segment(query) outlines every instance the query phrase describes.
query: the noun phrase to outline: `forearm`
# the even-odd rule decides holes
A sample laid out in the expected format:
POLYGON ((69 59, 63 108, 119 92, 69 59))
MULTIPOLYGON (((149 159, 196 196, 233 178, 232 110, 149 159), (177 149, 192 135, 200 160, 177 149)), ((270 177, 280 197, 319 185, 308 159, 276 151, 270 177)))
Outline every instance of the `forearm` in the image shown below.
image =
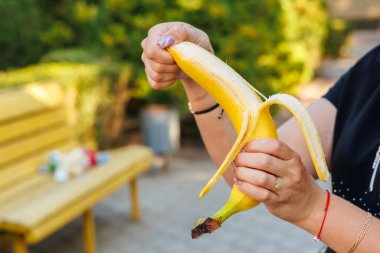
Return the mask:
MULTIPOLYGON (((367 213, 349 202, 335 195, 331 195, 331 199, 325 222, 321 235, 321 240, 337 252, 347 252, 359 234, 364 224, 367 213)), ((363 239, 354 253, 364 253, 380 252, 380 222, 377 218, 373 217, 371 223, 363 239)), ((319 202, 311 216, 307 220, 300 222, 294 223, 315 236, 318 233, 323 219, 326 198, 326 194, 322 191, 319 202)))
MULTIPOLYGON (((221 112, 221 108, 219 108, 207 113, 198 115, 194 115, 196 122, 201 134, 202 139, 211 158, 216 165, 220 166, 232 146, 234 141, 236 138, 236 134, 228 117, 224 115, 220 118, 218 118, 221 112)), ((191 79, 187 79, 182 81, 184 87, 190 103, 194 111, 200 111, 209 108, 217 102, 210 95, 191 79)), ((224 177, 229 184, 233 185, 233 174, 231 170, 226 170, 224 177)))

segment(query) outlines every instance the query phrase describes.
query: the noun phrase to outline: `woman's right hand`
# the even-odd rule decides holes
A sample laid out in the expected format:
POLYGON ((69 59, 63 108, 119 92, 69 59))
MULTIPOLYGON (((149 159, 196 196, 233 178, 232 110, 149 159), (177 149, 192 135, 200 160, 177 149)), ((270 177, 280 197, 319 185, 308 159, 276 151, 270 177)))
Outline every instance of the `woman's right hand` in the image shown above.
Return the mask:
POLYGON ((153 89, 162 89, 167 87, 179 80, 189 80, 190 78, 179 68, 170 54, 165 48, 177 43, 184 41, 189 41, 202 47, 211 52, 213 52, 212 46, 206 33, 186 23, 180 22, 170 22, 156 25, 149 30, 148 35, 142 42, 141 44, 143 51, 141 58, 145 66, 145 70, 149 83, 153 89))

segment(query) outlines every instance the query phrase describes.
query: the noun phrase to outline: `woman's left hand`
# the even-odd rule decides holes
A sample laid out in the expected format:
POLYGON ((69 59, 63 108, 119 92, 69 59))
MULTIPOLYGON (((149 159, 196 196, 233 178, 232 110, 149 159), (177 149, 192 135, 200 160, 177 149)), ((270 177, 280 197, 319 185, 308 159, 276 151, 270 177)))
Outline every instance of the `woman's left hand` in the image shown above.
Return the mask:
POLYGON ((305 168, 298 154, 285 144, 275 139, 267 139, 263 138, 249 142, 235 160, 235 182, 240 191, 253 198, 264 203, 269 211, 274 215, 289 222, 295 223, 304 221, 314 212, 316 208, 320 208, 321 203, 325 201, 325 192, 315 181, 305 168))

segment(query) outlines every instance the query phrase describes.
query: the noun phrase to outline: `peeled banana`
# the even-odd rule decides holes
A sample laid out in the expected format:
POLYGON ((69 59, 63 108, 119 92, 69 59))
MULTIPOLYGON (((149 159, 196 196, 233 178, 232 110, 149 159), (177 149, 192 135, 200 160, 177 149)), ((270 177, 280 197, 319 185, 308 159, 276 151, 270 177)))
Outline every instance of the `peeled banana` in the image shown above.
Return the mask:
MULTIPOLYGON (((323 151, 318 134, 310 116, 307 111, 297 99, 289 95, 283 94, 277 94, 272 96, 267 99, 230 67, 218 58, 206 50, 190 42, 184 42, 171 46, 168 50, 180 68, 189 76, 209 93, 220 105, 225 111, 238 134, 237 138, 222 164, 200 193, 198 197, 200 198, 208 192, 231 164, 240 151, 246 143, 256 138, 277 138, 276 128, 269 111, 269 106, 273 104, 278 104, 286 107, 294 116, 301 127, 304 137, 318 176, 321 180, 326 181, 329 175, 323 151)), ((229 198, 225 205, 217 212, 208 218, 203 218, 194 224, 192 231, 192 238, 197 238, 206 233, 210 233, 221 227, 221 224, 232 215, 238 212, 250 209, 258 205, 260 203, 239 191, 234 184, 229 198)))

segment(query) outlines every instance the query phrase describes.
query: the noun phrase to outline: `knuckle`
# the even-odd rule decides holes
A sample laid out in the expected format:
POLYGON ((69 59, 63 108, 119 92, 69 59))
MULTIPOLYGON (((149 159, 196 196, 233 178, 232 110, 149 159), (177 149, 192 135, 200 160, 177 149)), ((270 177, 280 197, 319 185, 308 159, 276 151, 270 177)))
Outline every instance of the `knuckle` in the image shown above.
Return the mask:
POLYGON ((302 160, 300 154, 296 152, 293 152, 293 156, 296 163, 298 164, 302 164, 302 160))
POLYGON ((241 167, 237 166, 233 168, 235 176, 238 176, 236 177, 241 178, 242 174, 242 172, 241 167))
POLYGON ((153 67, 154 70, 159 73, 163 73, 165 70, 166 66, 162 64, 154 64, 153 67))
POLYGON ((154 59, 156 55, 155 50, 154 52, 153 48, 149 48, 149 47, 145 49, 145 53, 148 58, 150 59, 154 59))
POLYGON ((295 170, 298 170, 303 167, 303 163, 301 157, 298 153, 294 153, 292 159, 289 160, 291 167, 298 168, 295 170))
POLYGON ((150 77, 153 81, 160 82, 162 79, 162 75, 156 72, 152 72, 150 76, 150 77))
POLYGON ((248 142, 244 147, 244 150, 248 151, 252 151, 254 148, 255 142, 253 141, 248 142))
POLYGON ((146 38, 142 40, 140 44, 143 49, 145 48, 146 38))
POLYGON ((235 164, 238 165, 242 165, 242 154, 238 154, 235 159, 235 164))
POLYGON ((147 68, 146 63, 145 65, 144 63, 145 67, 144 69, 146 74, 149 80, 150 77, 150 71, 148 67, 147 68))
POLYGON ((261 163, 261 166, 265 168, 271 167, 270 166, 272 162, 272 158, 268 155, 262 155, 264 156, 260 159, 261 163))
POLYGON ((188 38, 187 24, 183 23, 180 23, 178 24, 173 27, 173 32, 174 30, 177 35, 178 36, 184 40, 187 40, 188 38))
POLYGON ((282 146, 280 142, 277 140, 272 139, 271 141, 272 149, 273 151, 277 152, 281 150, 281 146, 282 146))
POLYGON ((260 186, 265 186, 269 184, 269 176, 266 174, 261 175, 258 179, 258 182, 260 186))
POLYGON ((261 195, 262 195, 262 199, 261 197, 262 202, 266 202, 265 201, 269 200, 270 196, 270 195, 269 191, 263 191, 261 195))
POLYGON ((148 36, 156 32, 156 30, 159 30, 160 24, 156 24, 158 25, 155 25, 148 30, 148 36))
POLYGON ((157 90, 161 89, 161 87, 160 83, 154 80, 150 79, 149 81, 150 85, 152 88, 152 89, 157 90))
POLYGON ((140 55, 142 56, 140 57, 142 62, 143 62, 145 66, 145 58, 144 53, 140 55))
POLYGON ((296 184, 300 184, 302 180, 302 174, 300 169, 294 169, 292 174, 293 180, 296 184))
POLYGON ((160 90, 161 89, 161 85, 158 83, 154 81, 152 81, 151 84, 152 89, 156 90, 160 90))

